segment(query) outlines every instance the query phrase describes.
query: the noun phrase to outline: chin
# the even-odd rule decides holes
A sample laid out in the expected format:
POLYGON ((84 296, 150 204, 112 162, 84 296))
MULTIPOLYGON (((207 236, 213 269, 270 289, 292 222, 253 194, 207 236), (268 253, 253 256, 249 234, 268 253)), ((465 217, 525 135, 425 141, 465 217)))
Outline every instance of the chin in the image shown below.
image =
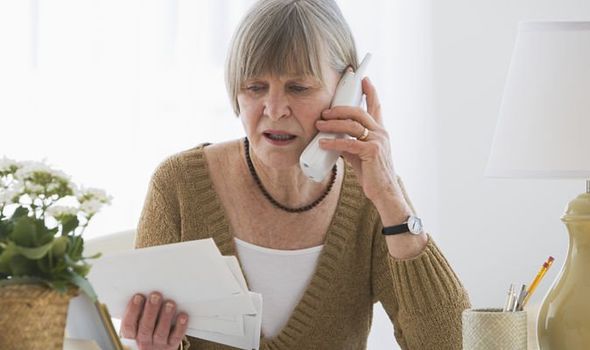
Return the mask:
POLYGON ((299 158, 304 148, 303 146, 298 147, 297 145, 277 146, 270 144, 264 139, 259 139, 257 144, 252 145, 251 141, 252 152, 254 152, 256 158, 267 166, 272 168, 283 169, 291 168, 299 165, 299 158))

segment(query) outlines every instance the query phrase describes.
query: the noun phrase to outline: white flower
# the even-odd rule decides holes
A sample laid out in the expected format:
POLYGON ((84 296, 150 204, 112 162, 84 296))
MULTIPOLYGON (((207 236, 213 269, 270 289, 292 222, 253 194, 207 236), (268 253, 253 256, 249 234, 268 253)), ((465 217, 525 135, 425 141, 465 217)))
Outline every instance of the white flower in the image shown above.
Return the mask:
POLYGON ((55 218, 59 218, 67 215, 68 216, 77 216, 79 209, 75 207, 59 206, 51 206, 45 211, 46 215, 51 216, 55 218))
POLYGON ((2 172, 6 172, 11 170, 11 168, 19 166, 17 162, 15 160, 9 159, 4 156, 1 160, 0 158, 0 173, 2 172))
POLYGON ((100 203, 105 204, 111 204, 112 197, 108 195, 104 190, 96 188, 82 188, 76 192, 76 196, 79 202, 83 204, 86 202, 94 200, 100 203))
POLYGON ((92 199, 81 202, 80 210, 84 212, 89 216, 91 216, 97 213, 102 207, 104 203, 97 199, 92 199))
POLYGON ((0 190, 0 207, 3 206, 16 203, 16 201, 14 201, 14 197, 20 194, 19 192, 14 190, 8 189, 4 190, 0 190))
POLYGON ((27 193, 31 194, 40 194, 44 193, 44 187, 35 183, 28 181, 27 181, 25 186, 26 188, 27 193))
POLYGON ((29 179, 36 173, 44 173, 67 182, 69 181, 70 177, 63 172, 59 170, 53 169, 43 162, 26 161, 20 163, 20 168, 16 171, 15 176, 18 179, 22 180, 29 179))
POLYGON ((14 177, 20 180, 24 180, 31 177, 34 173, 38 172, 42 172, 47 173, 51 172, 51 168, 44 163, 40 162, 28 161, 19 163, 21 167, 17 170, 14 177))
POLYGON ((13 182, 10 187, 11 190, 19 194, 24 194, 25 192, 25 187, 23 183, 21 182, 13 182))

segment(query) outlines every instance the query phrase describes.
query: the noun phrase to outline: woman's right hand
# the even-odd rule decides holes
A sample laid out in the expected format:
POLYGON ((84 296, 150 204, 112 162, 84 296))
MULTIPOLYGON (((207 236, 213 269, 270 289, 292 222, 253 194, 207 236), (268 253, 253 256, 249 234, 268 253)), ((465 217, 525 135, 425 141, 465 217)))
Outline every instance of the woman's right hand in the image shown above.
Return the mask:
POLYGON ((177 314, 176 302, 169 300, 164 300, 163 296, 157 292, 153 292, 148 295, 147 300, 145 296, 141 294, 137 294, 132 297, 127 306, 121 325, 121 336, 124 338, 135 339, 140 350, 177 350, 186 332, 188 323, 188 315, 182 311, 177 314))

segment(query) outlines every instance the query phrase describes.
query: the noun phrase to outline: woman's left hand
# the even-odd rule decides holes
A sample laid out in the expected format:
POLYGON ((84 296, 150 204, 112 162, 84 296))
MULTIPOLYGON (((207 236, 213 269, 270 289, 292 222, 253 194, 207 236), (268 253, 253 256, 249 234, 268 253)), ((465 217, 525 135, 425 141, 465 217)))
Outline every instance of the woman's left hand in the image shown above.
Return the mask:
POLYGON ((364 78, 362 82, 362 90, 366 96, 367 112, 360 107, 353 107, 337 106, 324 111, 321 119, 316 122, 317 129, 322 132, 347 134, 354 138, 346 139, 320 139, 320 148, 340 151, 345 159, 351 164, 367 198, 374 202, 379 200, 382 196, 390 196, 395 195, 397 185, 391 152, 389 136, 383 125, 380 104, 375 88, 368 78, 364 78), (362 136, 366 127, 369 134, 362 141, 358 139, 362 136))

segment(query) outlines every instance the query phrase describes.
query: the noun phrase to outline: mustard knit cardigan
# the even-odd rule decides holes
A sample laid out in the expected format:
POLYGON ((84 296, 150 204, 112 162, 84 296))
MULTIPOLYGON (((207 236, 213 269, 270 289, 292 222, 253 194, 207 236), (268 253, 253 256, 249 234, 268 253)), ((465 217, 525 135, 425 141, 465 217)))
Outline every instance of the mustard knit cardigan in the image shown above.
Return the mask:
MULTIPOLYGON (((379 215, 370 201, 365 197, 350 165, 346 163, 343 184, 335 213, 330 224, 314 275, 284 328, 272 339, 262 338, 260 349, 365 349, 372 318, 373 303, 381 302, 394 326, 394 334, 402 349, 432 350, 461 349, 461 312, 470 306, 468 295, 451 267, 431 238, 423 252, 415 258, 404 260, 395 259, 388 252, 385 240, 380 232, 382 227, 379 215)), ((237 255, 228 220, 212 184, 203 149, 206 143, 172 156, 159 165, 152 177, 139 223, 136 244, 137 248, 212 237, 223 255, 237 255)), ((199 339, 188 337, 191 349, 233 349, 227 346, 199 339)), ((191 268, 191 262, 187 261, 179 270, 191 268)))

